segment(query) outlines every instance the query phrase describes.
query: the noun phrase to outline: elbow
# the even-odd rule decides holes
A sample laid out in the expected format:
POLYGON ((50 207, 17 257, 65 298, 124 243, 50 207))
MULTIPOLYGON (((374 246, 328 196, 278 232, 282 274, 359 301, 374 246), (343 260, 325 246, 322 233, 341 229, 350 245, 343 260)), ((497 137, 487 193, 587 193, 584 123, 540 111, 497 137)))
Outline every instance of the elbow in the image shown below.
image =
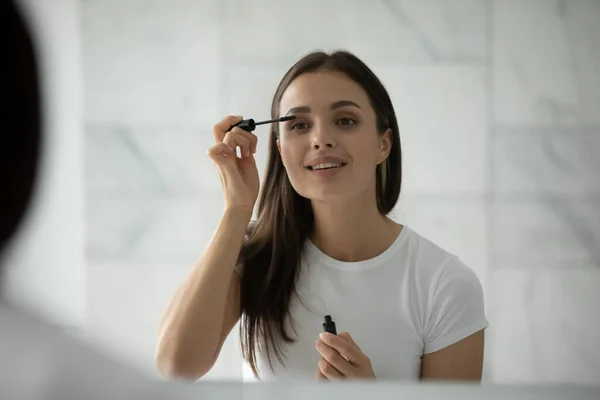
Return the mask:
POLYGON ((170 381, 189 381, 193 382, 203 377, 210 369, 190 369, 176 363, 172 362, 157 362, 157 367, 158 371, 162 377, 170 381))
POLYGON ((182 355, 183 352, 168 352, 159 350, 156 357, 155 361, 157 369, 161 376, 168 380, 187 381, 195 381, 201 378, 209 372, 214 364, 213 360, 207 361, 190 359, 189 355, 182 355))

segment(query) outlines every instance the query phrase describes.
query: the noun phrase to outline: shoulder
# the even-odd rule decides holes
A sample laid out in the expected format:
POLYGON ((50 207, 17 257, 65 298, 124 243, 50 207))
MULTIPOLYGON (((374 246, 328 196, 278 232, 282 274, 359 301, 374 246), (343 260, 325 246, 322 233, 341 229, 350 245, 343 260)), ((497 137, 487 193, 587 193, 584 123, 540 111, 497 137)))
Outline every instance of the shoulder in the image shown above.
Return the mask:
POLYGON ((458 256, 447 251, 441 247, 410 228, 404 226, 406 237, 406 245, 405 252, 408 258, 408 267, 412 269, 417 283, 420 287, 420 292, 427 296, 430 300, 443 290, 447 292, 449 290, 461 291, 468 287, 473 290, 480 291, 481 287, 479 279, 472 269, 463 262, 458 256))
POLYGON ((447 251, 429 239, 423 236, 419 233, 408 226, 404 226, 402 234, 404 235, 402 254, 406 259, 406 263, 410 268, 415 270, 415 274, 429 282, 438 275, 450 264, 454 263, 458 256, 447 251))
POLYGON ((457 255, 451 254, 429 240, 409 229, 406 251, 410 254, 410 265, 414 278, 416 302, 419 306, 420 320, 425 353, 435 352, 489 326, 485 313, 484 295, 481 283, 475 272, 462 261, 457 255))

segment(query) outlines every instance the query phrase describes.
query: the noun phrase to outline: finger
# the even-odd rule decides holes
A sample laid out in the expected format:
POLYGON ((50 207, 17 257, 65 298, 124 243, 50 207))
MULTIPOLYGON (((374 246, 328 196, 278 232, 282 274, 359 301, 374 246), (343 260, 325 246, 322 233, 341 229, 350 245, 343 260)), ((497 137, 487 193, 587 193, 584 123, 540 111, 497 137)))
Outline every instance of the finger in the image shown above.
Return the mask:
POLYGON ((223 156, 228 157, 235 157, 235 150, 226 144, 221 142, 216 144, 208 150, 208 154, 211 159, 216 162, 222 161, 223 156))
POLYGON ((338 336, 348 341, 356 346, 356 348, 360 350, 360 348, 357 343, 353 340, 352 336, 347 332, 341 332, 343 333, 339 333, 338 336))
POLYGON ((214 162, 218 169, 222 179, 230 182, 231 178, 235 179, 236 171, 238 167, 237 166, 236 160, 239 160, 236 156, 235 151, 225 144, 223 143, 219 143, 214 146, 208 150, 208 154, 212 161, 214 162))
POLYGON ((222 142, 224 137, 228 131, 230 131, 232 125, 239 123, 243 118, 242 116, 237 116, 229 115, 223 119, 213 126, 213 133, 215 142, 222 142))
POLYGON ((355 366, 350 363, 348 359, 344 357, 335 349, 329 346, 323 342, 319 340, 316 345, 317 350, 326 361, 334 367, 342 374, 346 376, 352 376, 354 371, 355 366))
POLYGON ((246 157, 250 155, 250 143, 248 139, 244 136, 236 132, 230 131, 225 136, 223 140, 223 144, 224 143, 233 149, 240 148, 240 152, 243 157, 246 157))
POLYGON ((343 379, 344 375, 339 370, 326 360, 323 358, 321 358, 318 363, 318 368, 321 374, 328 380, 336 380, 343 379))
POLYGON ((334 349, 352 363, 359 364, 364 357, 363 353, 357 345, 352 340, 348 340, 348 338, 341 334, 339 335, 335 335, 325 332, 320 335, 320 340, 325 344, 330 347, 334 349))
POLYGON ((223 187, 224 188, 231 184, 236 184, 240 178, 240 174, 238 170, 238 159, 235 153, 235 150, 231 148, 224 143, 218 143, 211 148, 207 152, 209 156, 217 166, 223 187))
POLYGON ((327 377, 321 372, 320 368, 318 368, 317 371, 316 376, 316 380, 319 381, 328 381, 327 377))
POLYGON ((238 134, 244 137, 249 140, 250 146, 250 150, 251 154, 256 152, 257 144, 258 139, 256 135, 251 132, 246 131, 238 127, 234 127, 231 131, 233 133, 238 134))

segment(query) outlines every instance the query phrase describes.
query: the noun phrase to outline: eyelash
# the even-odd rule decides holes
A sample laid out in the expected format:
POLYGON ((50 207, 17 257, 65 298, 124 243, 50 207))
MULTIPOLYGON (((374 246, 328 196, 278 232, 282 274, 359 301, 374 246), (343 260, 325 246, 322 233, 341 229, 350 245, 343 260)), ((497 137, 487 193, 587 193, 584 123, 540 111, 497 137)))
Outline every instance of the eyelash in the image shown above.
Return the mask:
MULTIPOLYGON (((344 120, 349 121, 351 121, 351 124, 342 125, 340 126, 347 127, 356 125, 357 121, 355 119, 347 117, 343 117, 338 119, 337 122, 344 120)), ((298 127, 296 126, 301 125, 303 124, 306 125, 309 125, 303 122, 299 122, 295 123, 290 126, 290 130, 300 130, 296 128, 298 127)))

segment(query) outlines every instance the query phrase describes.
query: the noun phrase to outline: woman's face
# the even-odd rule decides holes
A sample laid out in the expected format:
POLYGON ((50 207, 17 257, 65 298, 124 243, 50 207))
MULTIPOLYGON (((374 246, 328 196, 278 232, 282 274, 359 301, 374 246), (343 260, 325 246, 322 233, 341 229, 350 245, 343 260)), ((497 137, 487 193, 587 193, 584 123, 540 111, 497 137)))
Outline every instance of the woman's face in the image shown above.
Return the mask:
POLYGON ((295 115, 296 119, 280 123, 280 134, 277 144, 290 181, 297 192, 304 197, 314 200, 324 201, 354 197, 362 194, 375 195, 375 167, 387 158, 391 147, 391 131, 388 129, 383 136, 376 130, 376 116, 366 92, 355 82, 342 73, 338 72, 323 71, 300 75, 288 87, 284 93, 280 102, 280 116, 295 115))

